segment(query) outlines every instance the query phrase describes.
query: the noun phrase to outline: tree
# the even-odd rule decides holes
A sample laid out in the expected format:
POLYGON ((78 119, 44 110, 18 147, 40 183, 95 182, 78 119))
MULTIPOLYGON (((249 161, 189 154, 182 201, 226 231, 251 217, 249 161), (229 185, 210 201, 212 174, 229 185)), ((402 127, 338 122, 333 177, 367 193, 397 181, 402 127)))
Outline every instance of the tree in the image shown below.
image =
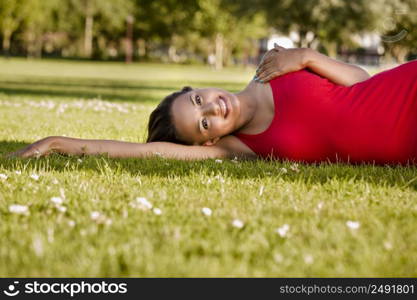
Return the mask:
POLYGON ((389 10, 389 13, 381 27, 381 38, 388 53, 394 57, 399 63, 405 62, 408 56, 417 55, 417 33, 415 29, 417 26, 417 2, 413 0, 399 0, 395 1, 388 1, 387 6, 389 10))
POLYGON ((7 55, 9 54, 11 43, 11 39, 12 35, 18 28, 22 21, 24 17, 21 13, 21 7, 25 0, 0 0, 0 26, 3 39, 2 44, 3 52, 7 55))
POLYGON ((336 56, 336 46, 351 43, 352 34, 363 32, 375 27, 378 12, 372 10, 372 6, 368 0, 349 0, 351 1, 337 0, 330 1, 324 0, 290 0, 279 2, 271 0, 263 0, 263 4, 266 10, 268 19, 268 23, 281 32, 287 34, 291 32, 296 32, 299 39, 295 41, 298 47, 316 47, 320 44, 324 46, 330 56, 336 56))
POLYGON ((225 0, 198 0, 198 10, 195 14, 194 24, 194 28, 200 33, 202 37, 209 39, 214 46, 211 50, 215 53, 216 61, 216 69, 221 69, 230 56, 232 52, 240 52, 244 48, 250 49, 253 43, 249 42, 266 35, 267 31, 263 15, 260 11, 255 12, 241 8, 235 1, 225 0))
POLYGON ((184 38, 189 37, 194 30, 193 25, 193 21, 194 15, 198 8, 197 2, 193 0, 182 0, 184 1, 170 0, 153 1, 145 0, 136 0, 134 14, 135 20, 134 37, 140 41, 146 55, 151 46, 152 42, 164 44, 167 46, 170 59, 175 61, 177 46, 181 45, 184 38))
POLYGON ((55 24, 52 17, 53 11, 59 8, 60 2, 59 0, 27 0, 22 3, 20 11, 20 15, 24 18, 21 27, 25 49, 28 57, 41 57, 44 39, 45 32, 55 29, 55 24))
POLYGON ((132 2, 128 0, 71 0, 71 3, 77 13, 83 17, 84 21, 84 32, 83 55, 89 59, 93 53, 93 40, 94 36, 97 36, 104 31, 113 31, 111 30, 120 31, 125 25, 126 19, 132 9, 132 2), (101 20, 95 26, 95 19, 101 20))

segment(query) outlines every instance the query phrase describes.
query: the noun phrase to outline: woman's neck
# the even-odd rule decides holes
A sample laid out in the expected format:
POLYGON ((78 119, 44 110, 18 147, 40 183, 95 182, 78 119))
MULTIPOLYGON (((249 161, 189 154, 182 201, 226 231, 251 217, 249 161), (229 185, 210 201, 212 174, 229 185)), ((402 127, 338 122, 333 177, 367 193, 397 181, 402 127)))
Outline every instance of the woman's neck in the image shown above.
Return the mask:
POLYGON ((261 91, 260 89, 260 84, 256 83, 255 81, 251 81, 245 89, 235 94, 239 101, 240 105, 240 115, 238 120, 237 125, 234 131, 239 131, 244 130, 250 127, 260 107, 259 100, 259 96, 261 91))

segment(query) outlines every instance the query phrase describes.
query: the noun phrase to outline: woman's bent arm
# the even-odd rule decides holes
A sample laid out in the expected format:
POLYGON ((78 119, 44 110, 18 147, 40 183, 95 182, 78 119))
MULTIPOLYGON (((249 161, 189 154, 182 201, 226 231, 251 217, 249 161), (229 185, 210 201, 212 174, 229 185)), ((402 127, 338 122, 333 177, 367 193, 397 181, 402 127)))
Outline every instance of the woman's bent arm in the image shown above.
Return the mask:
POLYGON ((316 51, 312 49, 306 48, 305 51, 307 52, 306 57, 306 66, 313 71, 318 74, 322 76, 327 78, 333 82, 340 85, 349 86, 367 79, 371 76, 363 69, 358 66, 342 62, 331 58, 316 51))
POLYGON ((53 152, 72 155, 91 155, 106 154, 110 157, 115 158, 123 158, 132 157, 143 158, 155 156, 162 156, 166 158, 171 158, 185 160, 190 160, 214 158, 229 158, 240 155, 227 147, 227 143, 221 143, 211 146, 194 146, 182 145, 166 142, 136 143, 112 140, 103 140, 83 139, 55 136, 40 140, 22 149, 8 155, 10 156, 29 157, 36 157, 45 156, 53 152))
POLYGON ((349 86, 367 79, 371 76, 366 71, 358 66, 346 63, 333 59, 314 50, 309 48, 292 48, 288 49, 278 46, 277 46, 265 55, 257 71, 257 76, 255 79, 263 83, 267 82, 276 77, 287 73, 296 71, 307 68, 339 85, 349 86))

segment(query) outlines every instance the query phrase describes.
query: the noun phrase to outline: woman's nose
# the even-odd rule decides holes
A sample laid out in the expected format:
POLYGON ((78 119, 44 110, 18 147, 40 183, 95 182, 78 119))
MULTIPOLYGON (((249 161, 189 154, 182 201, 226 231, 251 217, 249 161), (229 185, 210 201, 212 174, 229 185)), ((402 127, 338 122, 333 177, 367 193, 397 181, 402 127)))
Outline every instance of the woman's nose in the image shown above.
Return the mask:
POLYGON ((219 115, 221 113, 220 108, 220 107, 217 103, 213 102, 210 102, 203 106, 203 114, 208 115, 219 115))

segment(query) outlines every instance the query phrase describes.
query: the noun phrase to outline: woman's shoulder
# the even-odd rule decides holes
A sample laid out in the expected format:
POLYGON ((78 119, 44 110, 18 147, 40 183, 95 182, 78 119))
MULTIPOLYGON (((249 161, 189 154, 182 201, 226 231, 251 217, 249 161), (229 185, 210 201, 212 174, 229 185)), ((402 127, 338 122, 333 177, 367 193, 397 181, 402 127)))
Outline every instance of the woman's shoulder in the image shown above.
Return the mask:
POLYGON ((248 159, 255 158, 257 157, 256 153, 251 150, 247 145, 243 143, 240 139, 233 135, 228 135, 223 137, 214 145, 221 148, 227 151, 232 157, 236 156, 239 157, 243 157, 248 159))

